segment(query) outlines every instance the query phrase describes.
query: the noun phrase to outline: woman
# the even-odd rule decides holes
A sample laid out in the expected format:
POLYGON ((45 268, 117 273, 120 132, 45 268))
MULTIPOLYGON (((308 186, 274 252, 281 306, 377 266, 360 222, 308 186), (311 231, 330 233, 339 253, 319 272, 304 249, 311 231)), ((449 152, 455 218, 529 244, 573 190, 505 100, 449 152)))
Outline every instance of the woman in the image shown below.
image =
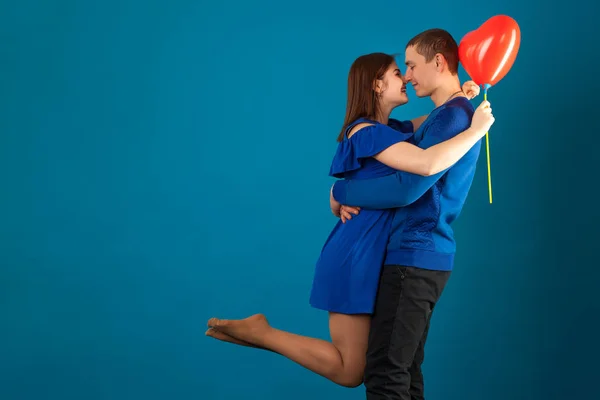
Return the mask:
MULTIPOLYGON (((273 328, 261 313, 242 320, 222 320, 214 318, 209 319, 206 335, 228 342, 265 349, 281 354, 310 370, 342 386, 355 387, 362 384, 371 314, 373 310, 379 277, 391 228, 392 210, 363 210, 346 223, 339 221, 326 241, 316 266, 310 302, 313 307, 328 311, 331 342, 298 335, 273 328)), ((484 136, 494 122, 488 102, 484 101, 476 110, 470 128, 451 139, 427 149, 421 149, 410 142, 414 132, 425 118, 402 122, 389 118, 393 109, 408 102, 404 80, 393 57, 383 53, 373 53, 357 58, 349 71, 346 117, 338 139, 339 144, 331 166, 330 175, 340 178, 365 179, 391 174, 399 170, 421 175, 435 174, 450 167, 484 136)), ((463 91, 478 93, 476 84, 469 82, 463 86, 463 91)), ((449 97, 448 101, 458 95, 460 91, 449 97)))

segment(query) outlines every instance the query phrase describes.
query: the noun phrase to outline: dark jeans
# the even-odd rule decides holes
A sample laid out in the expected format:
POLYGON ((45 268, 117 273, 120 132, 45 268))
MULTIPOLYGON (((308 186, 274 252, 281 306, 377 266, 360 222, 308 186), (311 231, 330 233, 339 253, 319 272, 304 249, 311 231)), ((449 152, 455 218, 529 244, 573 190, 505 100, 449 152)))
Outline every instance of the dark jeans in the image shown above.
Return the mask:
POLYGON ((377 298, 370 331, 364 380, 367 393, 367 400, 424 400, 424 383, 421 368, 424 358, 424 350, 431 317, 434 307, 441 295, 450 275, 449 271, 435 271, 403 266, 387 265, 382 270, 377 298))

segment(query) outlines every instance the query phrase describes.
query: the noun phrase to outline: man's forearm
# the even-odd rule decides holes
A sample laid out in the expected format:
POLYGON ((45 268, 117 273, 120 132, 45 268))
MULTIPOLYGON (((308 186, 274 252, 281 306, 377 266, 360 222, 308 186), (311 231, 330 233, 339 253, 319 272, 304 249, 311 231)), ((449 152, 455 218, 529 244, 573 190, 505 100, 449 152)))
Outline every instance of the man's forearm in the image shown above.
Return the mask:
POLYGON ((363 180, 343 180, 335 183, 332 191, 334 199, 343 205, 354 206, 369 209, 382 209, 402 207, 411 204, 423 195, 441 176, 445 171, 426 177, 400 171, 394 174, 383 177, 363 180))

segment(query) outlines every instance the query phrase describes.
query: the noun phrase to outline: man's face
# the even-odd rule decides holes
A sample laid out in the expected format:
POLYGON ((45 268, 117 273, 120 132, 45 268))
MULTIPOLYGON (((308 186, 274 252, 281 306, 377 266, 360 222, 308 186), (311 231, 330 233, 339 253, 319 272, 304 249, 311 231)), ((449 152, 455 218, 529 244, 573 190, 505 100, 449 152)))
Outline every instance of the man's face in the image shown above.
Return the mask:
POLYGON ((411 83, 418 97, 424 97, 431 96, 437 84, 437 71, 435 58, 428 63, 426 62, 425 57, 418 53, 415 47, 411 46, 406 49, 405 54, 405 63, 407 67, 405 78, 407 82, 411 83))

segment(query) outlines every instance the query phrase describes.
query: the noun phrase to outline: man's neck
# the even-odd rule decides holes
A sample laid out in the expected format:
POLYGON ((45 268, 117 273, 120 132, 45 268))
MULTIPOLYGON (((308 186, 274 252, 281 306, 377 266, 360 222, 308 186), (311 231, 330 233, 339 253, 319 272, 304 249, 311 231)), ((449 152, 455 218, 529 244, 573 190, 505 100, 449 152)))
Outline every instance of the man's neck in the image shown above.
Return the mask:
POLYGON ((434 92, 430 97, 434 104, 436 108, 440 106, 452 98, 456 97, 461 95, 461 86, 458 77, 454 77, 447 79, 447 82, 446 82, 434 91, 434 92))

